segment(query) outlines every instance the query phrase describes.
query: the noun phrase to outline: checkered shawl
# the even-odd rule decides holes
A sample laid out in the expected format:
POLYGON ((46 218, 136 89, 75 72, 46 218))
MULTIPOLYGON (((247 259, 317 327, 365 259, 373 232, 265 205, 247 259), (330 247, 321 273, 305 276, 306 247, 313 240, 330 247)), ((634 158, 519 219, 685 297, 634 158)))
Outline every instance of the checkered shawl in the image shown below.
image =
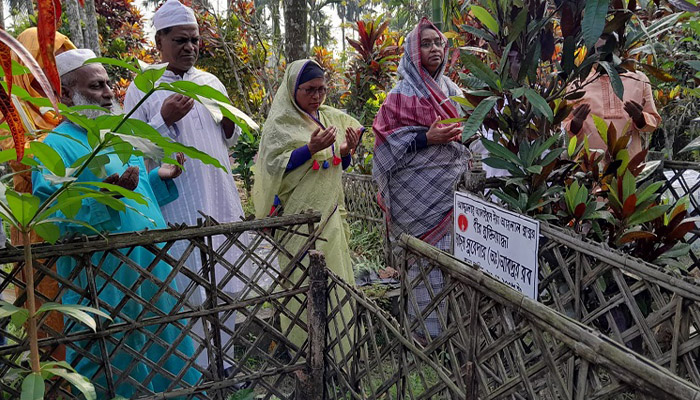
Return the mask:
POLYGON ((446 64, 445 60, 434 78, 421 66, 420 53, 420 33, 425 25, 429 25, 439 32, 429 20, 424 18, 406 38, 405 51, 398 68, 402 79, 390 92, 374 120, 373 129, 376 137, 374 153, 373 176, 379 187, 378 199, 388 218, 392 232, 407 233, 434 245, 449 230, 453 201, 452 185, 467 168, 467 151, 462 144, 454 142, 442 145, 431 145, 416 152, 408 151, 418 133, 426 132, 434 121, 459 117, 458 105, 448 98, 462 93, 451 80, 443 75, 446 64))

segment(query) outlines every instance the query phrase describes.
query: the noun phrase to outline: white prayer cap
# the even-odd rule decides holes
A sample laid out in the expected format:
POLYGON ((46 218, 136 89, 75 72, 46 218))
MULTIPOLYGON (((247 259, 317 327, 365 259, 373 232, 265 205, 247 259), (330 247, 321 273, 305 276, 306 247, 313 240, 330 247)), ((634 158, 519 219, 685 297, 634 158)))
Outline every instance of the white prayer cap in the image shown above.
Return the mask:
POLYGON ((153 20, 153 24, 156 31, 174 26, 191 25, 198 26, 194 11, 190 8, 184 5, 178 0, 168 0, 154 13, 153 20))
POLYGON ((89 49, 74 49, 61 53, 55 57, 59 76, 62 76, 83 66, 85 61, 97 57, 93 51, 89 49))

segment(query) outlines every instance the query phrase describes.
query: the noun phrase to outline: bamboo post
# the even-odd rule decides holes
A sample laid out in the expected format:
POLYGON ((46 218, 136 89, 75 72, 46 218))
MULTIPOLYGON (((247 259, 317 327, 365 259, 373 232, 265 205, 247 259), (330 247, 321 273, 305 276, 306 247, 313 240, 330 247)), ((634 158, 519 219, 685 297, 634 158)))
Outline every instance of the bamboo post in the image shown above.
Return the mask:
POLYGON ((308 270, 310 283, 308 291, 307 308, 307 318, 309 349, 306 361, 306 376, 300 378, 297 387, 297 399, 320 400, 324 399, 324 372, 325 368, 324 359, 326 348, 326 338, 327 282, 327 275, 325 258, 320 251, 309 250, 310 265, 308 270))

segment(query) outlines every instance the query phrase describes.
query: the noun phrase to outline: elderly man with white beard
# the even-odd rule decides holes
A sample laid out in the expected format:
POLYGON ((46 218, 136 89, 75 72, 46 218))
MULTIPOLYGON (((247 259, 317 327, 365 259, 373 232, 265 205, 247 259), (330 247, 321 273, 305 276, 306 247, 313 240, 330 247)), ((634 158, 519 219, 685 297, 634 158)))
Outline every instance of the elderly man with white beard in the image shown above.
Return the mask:
MULTIPOLYGON (((116 394, 128 398, 141 394, 157 393, 177 388, 181 370, 186 369, 180 381, 194 385, 202 375, 188 361, 194 356, 194 342, 188 335, 181 340, 181 327, 187 322, 180 320, 164 326, 154 325, 109 338, 107 347, 116 394), (164 368, 169 374, 155 373, 144 358, 164 368), (177 351, 171 352, 172 345, 177 345, 177 351), (135 359, 142 360, 132 367, 135 359)), ((105 181, 141 194, 149 204, 140 204, 128 199, 122 199, 130 207, 122 211, 116 211, 90 198, 84 199, 75 220, 85 222, 101 232, 113 233, 139 231, 167 227, 159 207, 178 198, 178 192, 173 180, 181 174, 181 169, 168 164, 148 172, 142 157, 132 156, 126 164, 107 149, 103 152, 109 159, 105 166, 107 178, 103 180, 87 169, 78 177, 78 181, 91 182, 105 181)), ((140 271, 114 256, 99 252, 93 255, 92 263, 99 266, 96 283, 101 308, 110 313, 118 306, 120 316, 132 321, 139 321, 161 313, 169 314, 176 304, 176 298, 166 293, 160 293, 160 288, 148 279, 142 279, 140 271), (133 300, 123 301, 132 297, 124 288, 134 293, 158 309, 158 314, 133 300)), ((62 85, 62 102, 68 106, 93 105, 113 110, 118 106, 113 97, 108 75, 101 63, 83 64, 87 60, 96 56, 91 50, 77 49, 65 52, 55 58, 62 85)), ((44 142, 58 152, 67 167, 90 152, 86 130, 64 119, 46 138, 44 142)), ((98 398, 109 398, 100 388, 106 388, 105 368, 101 367, 102 352, 97 342, 77 342, 92 358, 71 348, 67 349, 66 359, 82 374, 98 385, 98 398)), ((144 248, 136 248, 127 255, 134 264, 149 270, 159 281, 165 281, 171 272, 171 267, 162 261, 151 267, 155 256, 144 248)), ((75 274, 76 263, 74 258, 64 257, 57 262, 58 274, 64 278, 72 279, 75 285, 85 289, 87 284, 84 273, 75 274)), ((32 174, 33 193, 44 201, 59 187, 47 180, 39 170, 32 174)), ((62 297, 63 304, 78 304, 86 301, 77 293, 69 289, 62 297)), ((72 232, 91 233, 82 226, 66 222, 60 225, 61 233, 72 232)), ((99 110, 84 110, 84 115, 93 118, 104 112, 99 110)), ((120 318, 116 318, 114 323, 125 322, 120 318)), ((177 292, 174 281, 171 288, 177 292)), ((59 212, 58 218, 66 218, 59 212)))

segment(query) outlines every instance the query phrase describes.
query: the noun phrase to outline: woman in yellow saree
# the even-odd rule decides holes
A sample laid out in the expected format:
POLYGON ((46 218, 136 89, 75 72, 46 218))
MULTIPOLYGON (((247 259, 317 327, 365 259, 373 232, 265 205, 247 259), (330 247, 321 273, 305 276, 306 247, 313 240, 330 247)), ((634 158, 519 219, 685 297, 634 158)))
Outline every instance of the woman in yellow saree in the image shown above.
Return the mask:
MULTIPOLYGON (((281 205, 286 215, 298 213, 311 209, 321 212, 322 222, 328 220, 320 237, 326 241, 317 241, 316 248, 324 253, 328 268, 348 283, 354 283, 354 278, 348 244, 349 235, 342 182, 342 171, 350 165, 351 152, 357 145, 364 129, 358 121, 337 109, 322 104, 327 90, 323 69, 313 60, 298 60, 289 65, 263 128, 260 148, 255 170, 254 202, 258 219, 267 216, 281 205)), ((352 308, 346 302, 340 313, 335 314, 328 327, 332 337, 340 336, 342 353, 347 354, 352 333, 352 308)), ((296 347, 301 348, 308 335, 296 325, 289 330, 290 320, 282 317, 282 329, 296 347)), ((288 243, 288 249, 292 254, 304 244, 305 238, 298 236, 288 243)), ((295 316, 302 304, 293 299, 287 306, 295 316)), ((289 260, 280 256, 280 269, 284 270, 289 260)), ((300 279, 302 272, 298 269, 292 277, 293 283, 300 279)), ((330 308, 335 308, 335 296, 329 295, 330 308)), ((302 321, 307 320, 303 312, 302 321)), ((338 293, 341 300, 344 293, 338 293)))

